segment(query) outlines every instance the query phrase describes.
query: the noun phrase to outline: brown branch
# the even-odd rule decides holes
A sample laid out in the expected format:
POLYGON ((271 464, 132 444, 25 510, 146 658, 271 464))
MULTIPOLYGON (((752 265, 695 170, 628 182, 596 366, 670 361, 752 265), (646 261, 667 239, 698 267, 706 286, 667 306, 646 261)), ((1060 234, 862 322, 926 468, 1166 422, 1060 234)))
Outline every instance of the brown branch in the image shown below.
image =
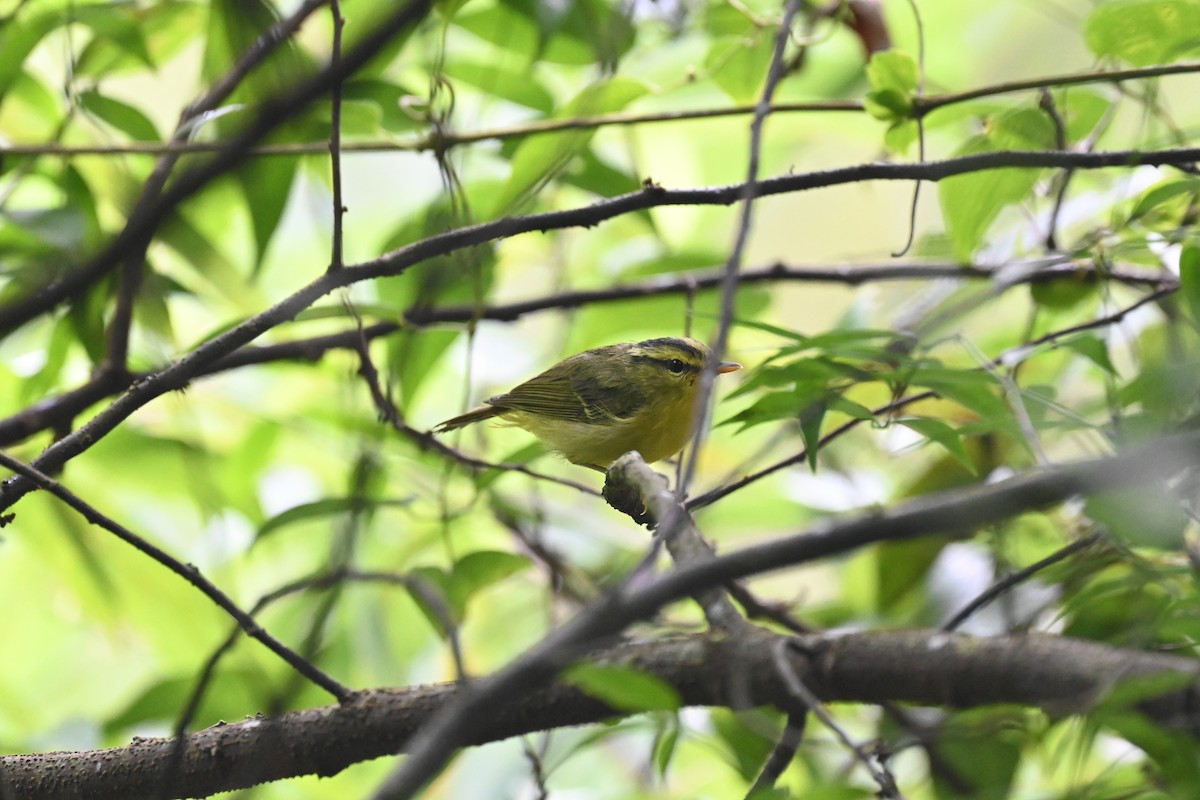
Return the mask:
MULTIPOLYGON (((51 473, 87 449, 140 407, 162 394, 181 389, 218 359, 230 354, 273 327, 288 320, 332 290, 364 280, 397 275, 429 258, 525 232, 592 225, 633 211, 666 205, 728 205, 741 198, 741 184, 703 189, 667 190, 654 186, 579 208, 506 218, 456 229, 415 242, 371 261, 329 272, 262 312, 198 346, 195 350, 135 385, 81 428, 55 442, 33 463, 38 469, 51 473)), ((1082 153, 1004 151, 984 153, 919 164, 872 164, 762 180, 758 184, 759 197, 865 180, 935 180, 976 171, 1006 167, 1041 167, 1072 166, 1079 169, 1098 169, 1146 164, 1186 164, 1200 159, 1200 147, 1149 152, 1125 151, 1082 153)), ((18 476, 0 485, 0 511, 6 509, 35 487, 30 481, 18 476)), ((190 181, 182 180, 164 194, 164 202, 176 202, 200 187, 197 181, 206 180, 205 173, 190 181)), ((0 331, 33 313, 21 309, 32 302, 0 310, 0 331)), ((233 146, 222 161, 227 168, 241 159, 244 153, 233 146)))
MULTIPOLYGON (((1170 673, 1195 676, 1200 670, 1195 659, 1122 649, 1085 641, 1037 635, 980 638, 929 631, 817 634, 799 639, 804 651, 816 656, 789 654, 791 670, 823 701, 878 702, 884 699, 961 708, 1007 702, 1038 707, 1057 713, 1085 710, 1121 680, 1170 673)), ((268 720, 256 718, 215 726, 188 736, 174 796, 200 797, 302 775, 334 775, 354 763, 414 748, 425 723, 472 691, 450 683, 363 692, 350 703, 296 711, 268 720)), ((751 639, 693 636, 623 644, 589 655, 592 660, 649 672, 676 688, 685 706, 744 706, 780 703, 789 696, 771 650, 776 635, 757 630, 751 639)), ((0 756, 0 791, 23 800, 98 800, 116 797, 134 800, 153 798, 173 743, 171 739, 139 739, 129 745, 107 750, 0 756)), ((476 745, 537 731, 596 722, 622 715, 569 684, 550 681, 529 688, 526 700, 506 703, 474 720, 462 744, 476 745)), ((1161 724, 1195 723, 1195 691, 1184 686, 1145 701, 1139 708, 1161 724)))
MULTIPOLYGON (((821 267, 774 265, 739 272, 738 281, 745 285, 793 281, 857 286, 873 282, 940 279, 991 280, 1015 269, 1020 275, 1008 285, 1070 280, 1092 283, 1107 280, 1133 286, 1175 286, 1176 279, 1169 273, 1149 273, 1138 270, 1098 270, 1093 262, 1056 258, 998 267, 963 266, 950 263, 908 262, 821 267)), ((575 308, 595 304, 706 291, 720 287, 723 271, 714 269, 657 277, 636 284, 620 285, 604 289, 568 291, 513 303, 482 306, 411 307, 402 313, 405 324, 418 327, 449 323, 469 323, 476 320, 511 321, 535 312, 575 308)), ((16 443, 46 429, 69 426, 72 419, 88 407, 148 377, 151 373, 122 374, 106 369, 81 386, 35 404, 0 421, 0 447, 16 443)), ((196 377, 211 376, 241 367, 289 361, 317 362, 331 349, 356 349, 360 337, 369 342, 402 329, 401 323, 385 321, 339 332, 262 346, 244 346, 208 365, 196 377)))
MULTIPOLYGON (((704 538, 691 517, 668 488, 666 477, 651 469, 635 450, 625 454, 610 466, 606 474, 604 495, 614 507, 639 521, 637 508, 618 507, 610 498, 619 497, 631 499, 634 506, 641 506, 655 523, 658 531, 677 568, 690 564, 701 563, 715 558, 715 550, 704 538)), ((709 587, 695 594, 694 598, 701 607, 711 628, 731 633, 740 631, 749 625, 722 587, 709 587)))

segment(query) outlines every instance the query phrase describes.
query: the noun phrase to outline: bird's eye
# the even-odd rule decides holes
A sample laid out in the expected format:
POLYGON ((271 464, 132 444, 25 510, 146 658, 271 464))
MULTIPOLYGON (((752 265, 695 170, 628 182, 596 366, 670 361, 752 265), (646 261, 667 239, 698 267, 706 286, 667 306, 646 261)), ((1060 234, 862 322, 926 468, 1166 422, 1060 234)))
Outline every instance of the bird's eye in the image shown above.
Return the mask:
POLYGON ((686 365, 680 359, 672 359, 667 364, 667 369, 674 374, 680 374, 686 369, 686 365))

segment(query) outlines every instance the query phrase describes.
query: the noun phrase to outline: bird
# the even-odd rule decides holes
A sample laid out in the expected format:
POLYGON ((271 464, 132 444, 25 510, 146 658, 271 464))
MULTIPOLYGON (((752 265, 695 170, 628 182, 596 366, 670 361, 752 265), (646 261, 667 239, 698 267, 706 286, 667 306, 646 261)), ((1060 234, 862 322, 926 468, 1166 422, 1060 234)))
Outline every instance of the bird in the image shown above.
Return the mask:
MULTIPOLYGON (((442 422, 432 428, 434 433, 446 433, 493 417, 527 431, 572 463, 604 471, 623 454, 636 449, 648 464, 676 455, 689 440, 696 415, 699 377, 714 356, 705 344, 687 337, 660 337, 637 342, 625 342, 591 349, 569 357, 509 391, 489 398, 485 404, 442 422)), ((714 363, 716 374, 730 373, 741 368, 740 363, 723 361, 714 363)))

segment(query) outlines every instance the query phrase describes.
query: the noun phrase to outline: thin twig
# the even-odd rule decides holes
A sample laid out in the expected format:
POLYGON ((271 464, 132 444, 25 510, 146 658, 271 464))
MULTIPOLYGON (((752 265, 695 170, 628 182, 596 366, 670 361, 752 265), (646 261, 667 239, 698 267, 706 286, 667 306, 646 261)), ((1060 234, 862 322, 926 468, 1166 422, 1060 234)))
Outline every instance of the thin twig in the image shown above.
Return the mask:
POLYGON ((773 655, 777 671, 792 695, 820 720, 842 743, 852 754, 856 760, 864 766, 880 788, 879 796, 891 800, 902 800, 903 796, 897 787, 894 778, 885 766, 876 762, 833 718, 820 699, 806 687, 788 659, 788 651, 793 646, 788 640, 779 640, 774 644, 773 655))
MULTIPOLYGON (((1058 222, 1072 174, 1071 170, 1065 170, 1057 176, 1057 183, 1054 193, 1054 202, 1047 226, 1047 231, 1044 241, 1046 250, 1053 253, 1059 250, 1057 235, 1058 222)), ((1056 149, 1066 150, 1069 144, 1066 125, 1048 88, 1043 88, 1039 94, 1039 107, 1047 114, 1054 126, 1056 149)))
POLYGON ((1090 547, 1105 538, 1099 533, 1095 533, 1065 545, 1044 558, 1010 574, 992 584, 940 626, 940 630, 948 632, 954 631, 973 614, 1000 596, 1042 570, 1090 547))
POLYGON ((786 724, 757 778, 746 796, 746 800, 752 800, 757 795, 774 787, 783 773, 791 763, 804 737, 808 713, 804 711, 796 711, 788 715, 786 724))
MULTIPOLYGON (((917 41, 917 72, 918 78, 914 100, 918 104, 924 92, 926 78, 925 63, 926 44, 923 20, 916 0, 909 0, 909 6, 915 22, 917 41)), ((908 252, 915 241, 917 218, 922 182, 918 179, 914 184, 909 209, 909 224, 906 242, 899 250, 891 253, 894 258, 902 256, 908 252)), ((915 115, 914 122, 917 127, 918 155, 918 162, 924 162, 926 158, 926 135, 923 116, 915 115)))
MULTIPOLYGON (((413 265, 459 249, 524 232, 592 224, 639 209, 671 204, 726 204, 738 201, 741 184, 711 189, 673 191, 652 187, 581 208, 506 218, 453 230, 415 242, 371 261, 325 274, 267 309, 199 345, 191 352, 137 384, 80 428, 56 441, 33 464, 42 471, 53 471, 92 446, 136 410, 166 392, 181 389, 218 359, 230 354, 273 327, 289 319, 332 290, 365 280, 400 274, 413 265)), ((788 175, 757 182, 759 196, 870 179, 911 180, 918 176, 931 180, 1002 166, 1104 168, 1148 164, 1189 163, 1200 159, 1200 147, 1166 151, 1144 152, 1059 153, 1042 151, 1022 152, 991 152, 920 164, 871 164, 804 175, 788 175)), ((7 327, 38 315, 36 308, 48 296, 35 292, 40 299, 0 308, 0 337, 7 327)), ((0 485, 0 511, 6 509, 36 486, 20 475, 0 485)), ((187 186, 162 208, 170 207, 199 187, 194 181, 182 181, 187 186)), ((241 160, 236 147, 229 157, 241 160)))
POLYGON ((268 633, 248 614, 237 606, 230 597, 209 580, 193 565, 185 564, 104 514, 80 498, 64 486, 35 468, 0 451, 0 465, 26 478, 59 499, 82 516, 89 523, 105 529, 150 558, 186 580, 235 620, 247 635, 259 641, 311 682, 328 692, 341 703, 353 697, 353 691, 338 682, 268 633))
POLYGON ((750 127, 747 177, 739 192, 740 212, 733 246, 724 268, 721 286, 721 299, 718 326, 712 345, 713 358, 705 365, 700 374, 691 446, 686 454, 681 475, 675 488, 678 497, 683 498, 692 479, 708 431, 712 397, 718 366, 727 347, 730 326, 733 321, 738 284, 737 277, 751 229, 754 202, 759 195, 759 176, 763 129, 771 108, 771 100, 778 85, 785 75, 785 53, 794 19, 800 5, 800 0, 787 0, 760 98, 756 105, 750 127))
MULTIPOLYGON (((347 153, 410 152, 435 151, 479 142, 518 139, 553 132, 700 120, 753 114, 757 106, 749 104, 725 108, 654 112, 627 112, 559 119, 545 119, 511 126, 464 132, 431 132, 410 140, 362 141, 344 143, 342 150, 347 153)), ((1176 63, 1118 70, 1060 74, 1020 81, 994 84, 962 92, 922 96, 916 103, 915 113, 919 118, 946 106, 993 96, 1065 86, 1120 82, 1200 72, 1200 64, 1193 62, 1176 63)), ((0 146, 0 155, 65 157, 131 155, 198 154, 218 152, 226 145, 221 142, 133 142, 107 145, 12 144, 0 146)), ((771 106, 771 114, 846 112, 864 112, 862 101, 827 101, 776 103, 771 106)), ((246 152, 253 156, 290 156, 328 153, 328 141, 253 146, 246 152)), ((316 7, 327 0, 309 0, 316 7)))
MULTIPOLYGON (((331 127, 328 145, 331 162, 332 204, 332 234, 330 270, 341 269, 344 265, 343 228, 343 217, 346 211, 343 200, 341 161, 341 121, 343 80, 339 78, 333 82, 331 94, 331 127)), ((340 0, 329 0, 332 28, 330 67, 332 71, 337 72, 341 57, 343 28, 345 24, 340 7, 340 0)))

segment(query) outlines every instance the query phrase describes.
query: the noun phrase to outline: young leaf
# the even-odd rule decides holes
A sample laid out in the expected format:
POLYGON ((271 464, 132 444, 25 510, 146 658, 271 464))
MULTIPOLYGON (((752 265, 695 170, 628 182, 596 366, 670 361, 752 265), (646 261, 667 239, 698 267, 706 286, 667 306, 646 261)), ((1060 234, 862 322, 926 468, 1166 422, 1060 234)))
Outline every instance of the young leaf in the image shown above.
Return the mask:
POLYGON ((1200 30, 1200 3, 1196 0, 1123 0, 1101 4, 1095 8, 1086 22, 1085 33, 1087 44, 1097 56, 1117 58, 1135 66, 1145 66, 1175 61, 1195 51, 1198 45, 1195 31, 1200 30))
POLYGON ((865 71, 872 90, 866 94, 865 103, 868 113, 880 120, 896 122, 906 119, 912 115, 912 96, 918 86, 919 74, 916 62, 906 53, 896 50, 888 50, 874 53, 865 71))

